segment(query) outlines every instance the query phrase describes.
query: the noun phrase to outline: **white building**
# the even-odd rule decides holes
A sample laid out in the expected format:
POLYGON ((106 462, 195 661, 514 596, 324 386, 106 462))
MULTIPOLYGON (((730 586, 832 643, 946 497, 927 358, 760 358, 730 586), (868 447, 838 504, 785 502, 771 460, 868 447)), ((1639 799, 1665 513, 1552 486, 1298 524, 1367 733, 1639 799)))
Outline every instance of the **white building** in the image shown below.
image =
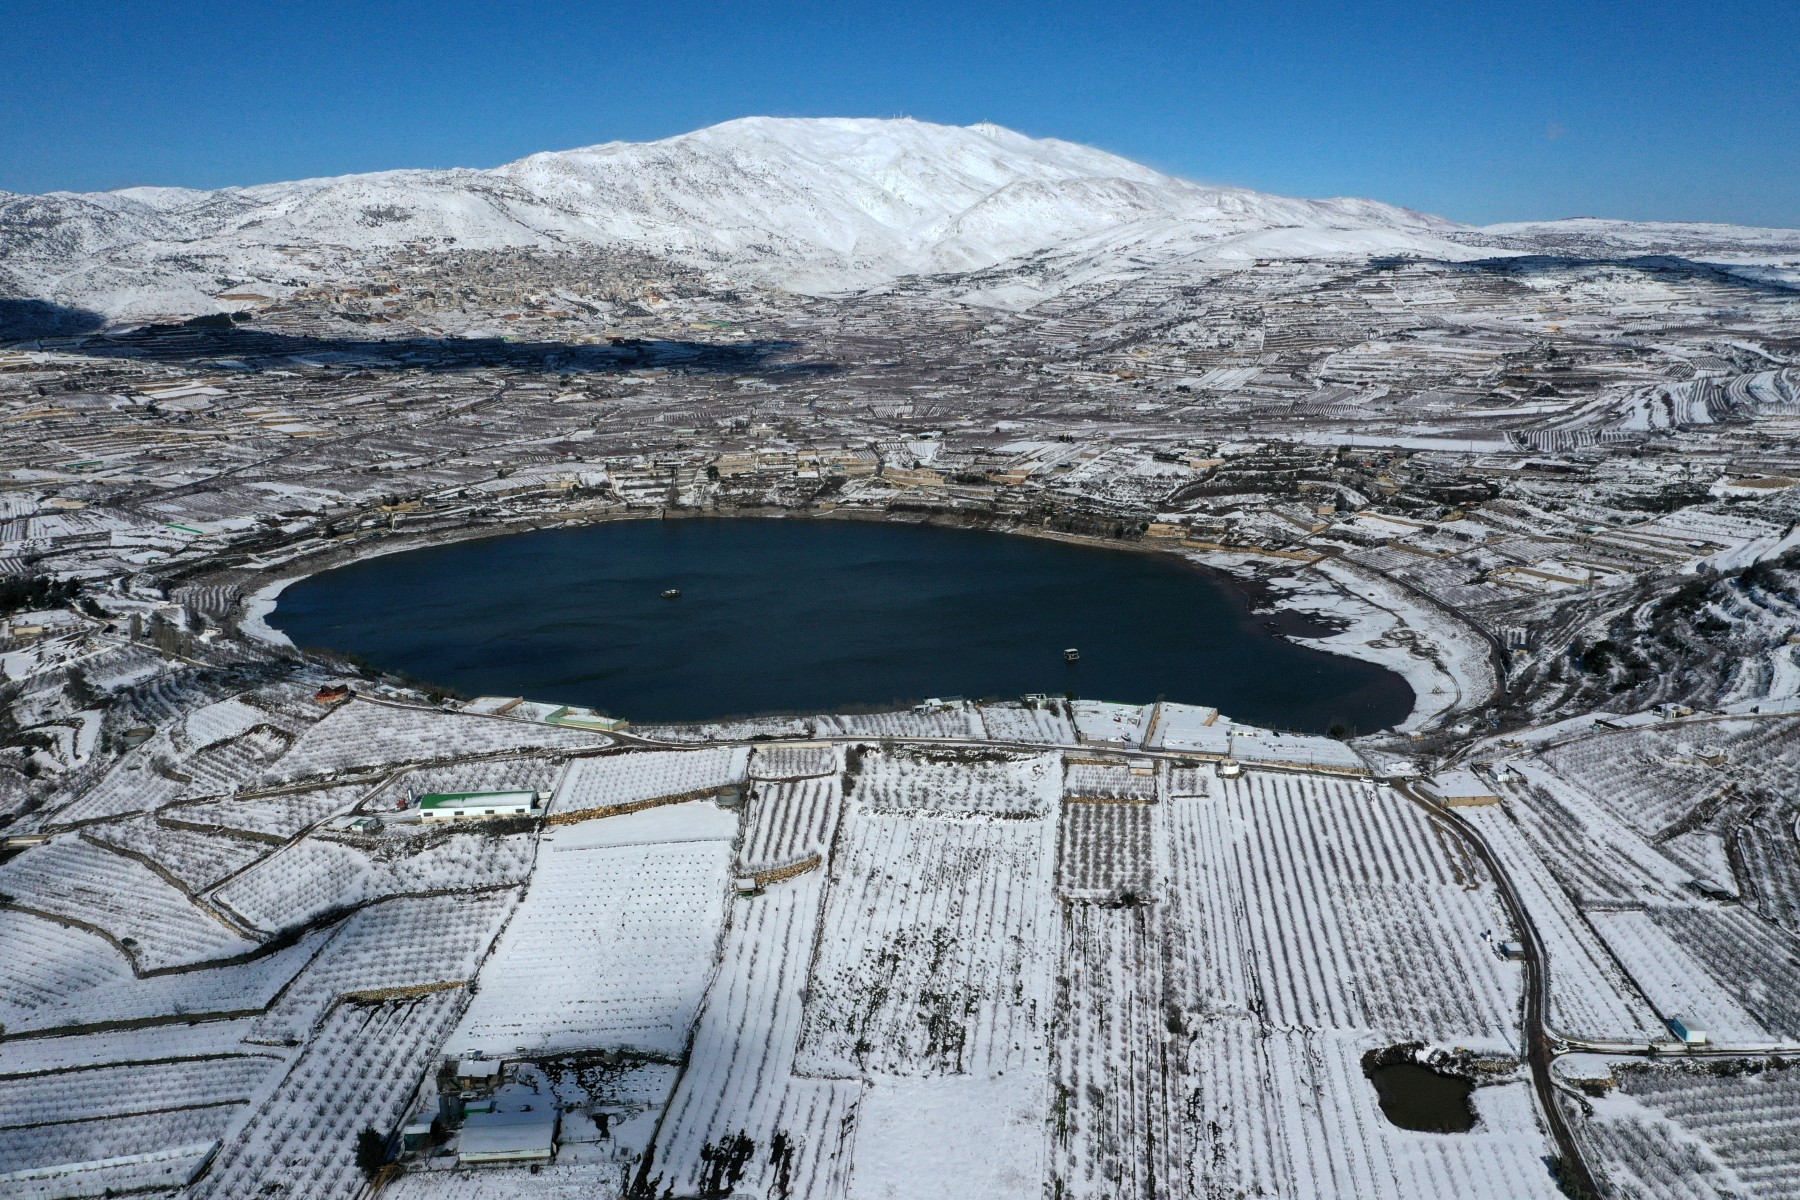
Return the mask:
POLYGON ((428 823, 536 816, 542 811, 536 790, 524 791, 510 791, 427 794, 419 798, 418 805, 421 822, 428 823))
POLYGON ((470 1114, 465 1120, 458 1145, 458 1164, 548 1161, 554 1154, 558 1114, 552 1108, 547 1110, 509 1113, 488 1112, 470 1114))

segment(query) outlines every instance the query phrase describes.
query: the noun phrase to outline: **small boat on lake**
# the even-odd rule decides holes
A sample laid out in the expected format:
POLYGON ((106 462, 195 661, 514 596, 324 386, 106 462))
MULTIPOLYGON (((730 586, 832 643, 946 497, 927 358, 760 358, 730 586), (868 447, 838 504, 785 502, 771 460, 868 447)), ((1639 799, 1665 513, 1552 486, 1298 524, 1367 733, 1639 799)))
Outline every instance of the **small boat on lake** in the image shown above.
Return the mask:
POLYGON ((681 597, 682 593, 679 589, 673 588, 664 589, 660 594, 661 598, 668 600, 676 599, 681 597))
POLYGON ((1071 662, 1077 662, 1080 658, 1080 651, 1076 648, 1069 648, 1064 650, 1063 655, 1066 661, 1071 662))

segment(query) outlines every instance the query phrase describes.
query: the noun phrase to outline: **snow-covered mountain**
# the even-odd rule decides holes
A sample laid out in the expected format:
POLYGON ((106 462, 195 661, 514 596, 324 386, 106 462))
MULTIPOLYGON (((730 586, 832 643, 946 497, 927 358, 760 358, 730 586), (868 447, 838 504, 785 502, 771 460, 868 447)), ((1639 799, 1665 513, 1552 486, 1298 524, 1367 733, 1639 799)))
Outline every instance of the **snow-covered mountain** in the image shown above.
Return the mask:
POLYGON ((961 128, 901 120, 747 118, 649 144, 620 143, 535 155, 492 170, 407 170, 210 191, 146 187, 94 194, 0 195, 0 290, 94 308, 115 316, 226 308, 212 297, 233 290, 275 291, 353 269, 388 250, 421 242, 464 249, 625 247, 760 283, 819 293, 869 286, 904 275, 970 271, 1091 241, 1097 254, 1176 240, 1184 250, 1266 230, 1373 231, 1443 247, 1433 235, 1456 227, 1440 219, 1369 201, 1291 199, 1182 181, 1102 151, 1057 140, 1032 139, 990 124, 961 128))
POLYGON ((907 275, 983 272, 995 302, 1018 302, 1152 259, 1410 252, 1468 258, 1470 231, 1439 218, 1364 199, 1300 200, 1184 181, 1092 148, 1052 139, 1032 139, 990 124, 953 128, 910 120, 746 118, 652 143, 619 143, 534 155, 492 170, 407 170, 210 191, 142 187, 98 194, 0 195, 0 296, 33 297, 122 317, 212 311, 233 306, 215 297, 245 290, 272 295, 319 280, 347 279, 399 247, 578 249, 621 247, 750 282, 821 294, 872 286, 907 275))

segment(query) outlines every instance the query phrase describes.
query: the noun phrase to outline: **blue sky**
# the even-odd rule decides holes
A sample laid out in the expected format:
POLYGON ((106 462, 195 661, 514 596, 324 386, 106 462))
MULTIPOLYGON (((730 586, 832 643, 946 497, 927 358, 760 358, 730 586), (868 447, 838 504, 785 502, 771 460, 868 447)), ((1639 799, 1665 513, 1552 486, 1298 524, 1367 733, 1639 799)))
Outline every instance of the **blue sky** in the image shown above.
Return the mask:
POLYGON ((210 187, 407 166, 492 166, 538 150, 656 138, 744 115, 906 116, 960 125, 988 119, 1027 133, 1087 142, 1187 177, 1303 196, 1369 196, 1473 222, 1589 215, 1800 226, 1800 3, 1559 2, 1555 4, 1227 3, 710 4, 484 3, 473 0, 134 3, 0 0, 0 190, 35 191, 156 184, 210 187))

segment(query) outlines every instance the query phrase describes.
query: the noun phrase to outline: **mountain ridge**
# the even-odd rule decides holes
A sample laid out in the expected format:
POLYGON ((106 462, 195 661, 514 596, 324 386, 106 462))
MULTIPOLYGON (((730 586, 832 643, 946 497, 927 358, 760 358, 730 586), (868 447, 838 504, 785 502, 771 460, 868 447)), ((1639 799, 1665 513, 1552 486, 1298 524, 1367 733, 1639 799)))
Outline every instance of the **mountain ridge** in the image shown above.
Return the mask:
POLYGON ((987 122, 964 128, 903 119, 746 117, 650 143, 615 142, 529 155, 494 168, 404 169, 209 190, 143 187, 96 193, 0 194, 0 292, 91 308, 112 317, 221 310, 234 288, 276 295, 313 282, 349 278, 401 248, 573 251, 622 247, 740 282, 823 295, 879 287, 904 277, 1006 272, 1007 264, 1061 262, 1058 271, 980 288, 981 301, 1014 307, 1145 259, 1409 253, 1449 259, 1518 252, 1529 231, 1486 239, 1480 230, 1399 206, 1359 198, 1300 199, 1184 180, 1102 150, 1056 139, 1035 139, 987 122))

